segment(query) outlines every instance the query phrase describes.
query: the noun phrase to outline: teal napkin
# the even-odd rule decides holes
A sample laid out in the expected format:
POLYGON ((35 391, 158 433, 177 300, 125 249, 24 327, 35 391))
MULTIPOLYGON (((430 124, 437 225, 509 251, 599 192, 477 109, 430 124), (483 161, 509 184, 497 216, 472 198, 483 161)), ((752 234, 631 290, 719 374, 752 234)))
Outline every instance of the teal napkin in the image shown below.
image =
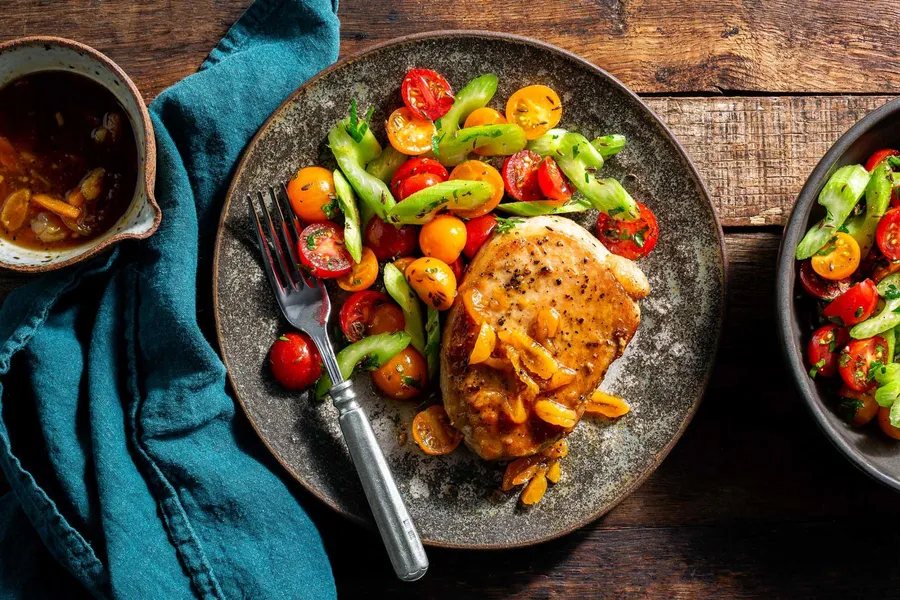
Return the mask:
POLYGON ((100 598, 334 598, 334 580, 318 533, 226 394, 225 368, 197 322, 209 319, 210 260, 220 207, 237 158, 253 133, 293 88, 337 59, 339 40, 336 4, 328 0, 257 0, 209 56, 199 72, 162 93, 151 106, 158 151, 156 193, 164 215, 158 233, 143 242, 128 242, 86 265, 39 277, 8 297, 0 313, 0 465, 13 490, 0 499, 0 598, 66 598, 87 591, 100 598))

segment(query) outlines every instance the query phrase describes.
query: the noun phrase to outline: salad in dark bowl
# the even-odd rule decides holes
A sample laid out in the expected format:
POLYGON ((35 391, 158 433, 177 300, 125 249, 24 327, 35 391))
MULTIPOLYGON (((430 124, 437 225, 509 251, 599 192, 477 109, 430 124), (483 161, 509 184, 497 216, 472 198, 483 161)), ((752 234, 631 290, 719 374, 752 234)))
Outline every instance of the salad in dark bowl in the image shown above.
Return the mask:
POLYGON ((870 114, 841 137, 823 158, 803 188, 784 234, 778 266, 777 315, 782 345, 795 380, 814 417, 833 442, 855 465, 882 482, 900 490, 900 352, 896 352, 900 326, 900 102, 892 102, 870 114))

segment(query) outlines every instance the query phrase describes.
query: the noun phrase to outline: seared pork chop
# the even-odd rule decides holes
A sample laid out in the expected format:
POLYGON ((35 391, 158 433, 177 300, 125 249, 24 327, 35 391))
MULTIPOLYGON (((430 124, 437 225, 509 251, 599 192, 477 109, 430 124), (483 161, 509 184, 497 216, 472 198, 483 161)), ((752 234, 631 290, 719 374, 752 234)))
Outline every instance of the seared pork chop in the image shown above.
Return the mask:
POLYGON ((570 220, 546 215, 524 220, 506 233, 496 234, 483 246, 469 266, 445 325, 441 355, 441 386, 445 408, 454 426, 461 430, 469 447, 484 459, 509 459, 535 454, 572 431, 584 411, 587 400, 602 381, 611 363, 621 355, 637 329, 640 319, 639 299, 650 293, 647 279, 634 262, 612 254, 591 234, 570 220), (470 364, 470 357, 480 336, 482 353, 477 364, 470 364), (486 343, 491 343, 489 358, 483 350, 486 343))

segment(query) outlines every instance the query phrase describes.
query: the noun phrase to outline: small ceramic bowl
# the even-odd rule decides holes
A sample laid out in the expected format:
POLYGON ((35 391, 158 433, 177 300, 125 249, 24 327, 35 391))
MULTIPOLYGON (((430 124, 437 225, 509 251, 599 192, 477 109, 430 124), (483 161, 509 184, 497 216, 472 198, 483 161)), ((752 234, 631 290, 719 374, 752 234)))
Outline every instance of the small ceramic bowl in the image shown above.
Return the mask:
POLYGON ((824 216, 824 210, 817 202, 818 195, 832 173, 839 167, 850 164, 863 164, 872 153, 883 148, 896 148, 900 143, 900 100, 894 100, 866 116, 845 133, 828 151, 813 171, 801 191, 783 235, 777 273, 777 326, 782 348, 795 383, 818 424, 838 449, 856 466, 875 479, 900 491, 900 445, 871 427, 855 428, 842 419, 836 410, 836 382, 827 378, 810 379, 805 359, 805 351, 812 329, 811 307, 798 280, 799 262, 793 258, 798 242, 810 227, 824 216))
POLYGON ((136 189, 128 208, 118 222, 102 235, 81 245, 64 249, 47 251, 24 248, 0 238, 0 267, 27 272, 43 272, 75 264, 108 249, 114 244, 125 239, 142 239, 151 235, 158 227, 162 214, 153 194, 156 164, 154 135, 148 112, 140 94, 132 81, 112 60, 92 48, 77 42, 61 38, 40 36, 21 38, 0 44, 0 87, 21 76, 40 71, 68 71, 87 77, 103 86, 113 94, 126 112, 136 139, 138 160, 136 189))

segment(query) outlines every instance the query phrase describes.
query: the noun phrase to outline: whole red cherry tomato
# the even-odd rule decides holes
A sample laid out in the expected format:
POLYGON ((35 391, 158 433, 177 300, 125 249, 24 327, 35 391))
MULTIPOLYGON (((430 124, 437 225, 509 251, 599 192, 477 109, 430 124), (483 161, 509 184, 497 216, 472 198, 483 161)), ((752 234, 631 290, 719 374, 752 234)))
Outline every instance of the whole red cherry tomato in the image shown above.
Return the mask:
POLYGON ((418 247, 418 228, 411 225, 405 225, 398 228, 377 218, 371 218, 366 228, 364 238, 364 245, 370 247, 380 262, 390 261, 400 257, 412 255, 418 247))
POLYGON ((497 219, 492 213, 474 218, 466 222, 466 228, 467 232, 466 243, 463 250, 463 254, 471 260, 483 244, 489 239, 497 225, 497 219))
POLYGON ((426 173, 430 173, 436 176, 440 182, 445 181, 450 177, 447 169, 440 163, 436 160, 429 158, 417 158, 406 160, 395 172, 391 180, 390 187, 393 194, 397 196, 400 184, 408 178, 414 175, 426 173))
POLYGON ((312 341, 306 333, 290 332, 281 336, 273 343, 269 354, 270 366, 274 377, 285 389, 296 391, 308 388, 318 380, 322 371, 322 365, 319 353, 312 341))
POLYGON ((443 181, 437 175, 430 173, 420 173, 411 176, 401 181, 398 190, 396 197, 397 201, 402 201, 411 195, 426 188, 434 185, 443 181))

